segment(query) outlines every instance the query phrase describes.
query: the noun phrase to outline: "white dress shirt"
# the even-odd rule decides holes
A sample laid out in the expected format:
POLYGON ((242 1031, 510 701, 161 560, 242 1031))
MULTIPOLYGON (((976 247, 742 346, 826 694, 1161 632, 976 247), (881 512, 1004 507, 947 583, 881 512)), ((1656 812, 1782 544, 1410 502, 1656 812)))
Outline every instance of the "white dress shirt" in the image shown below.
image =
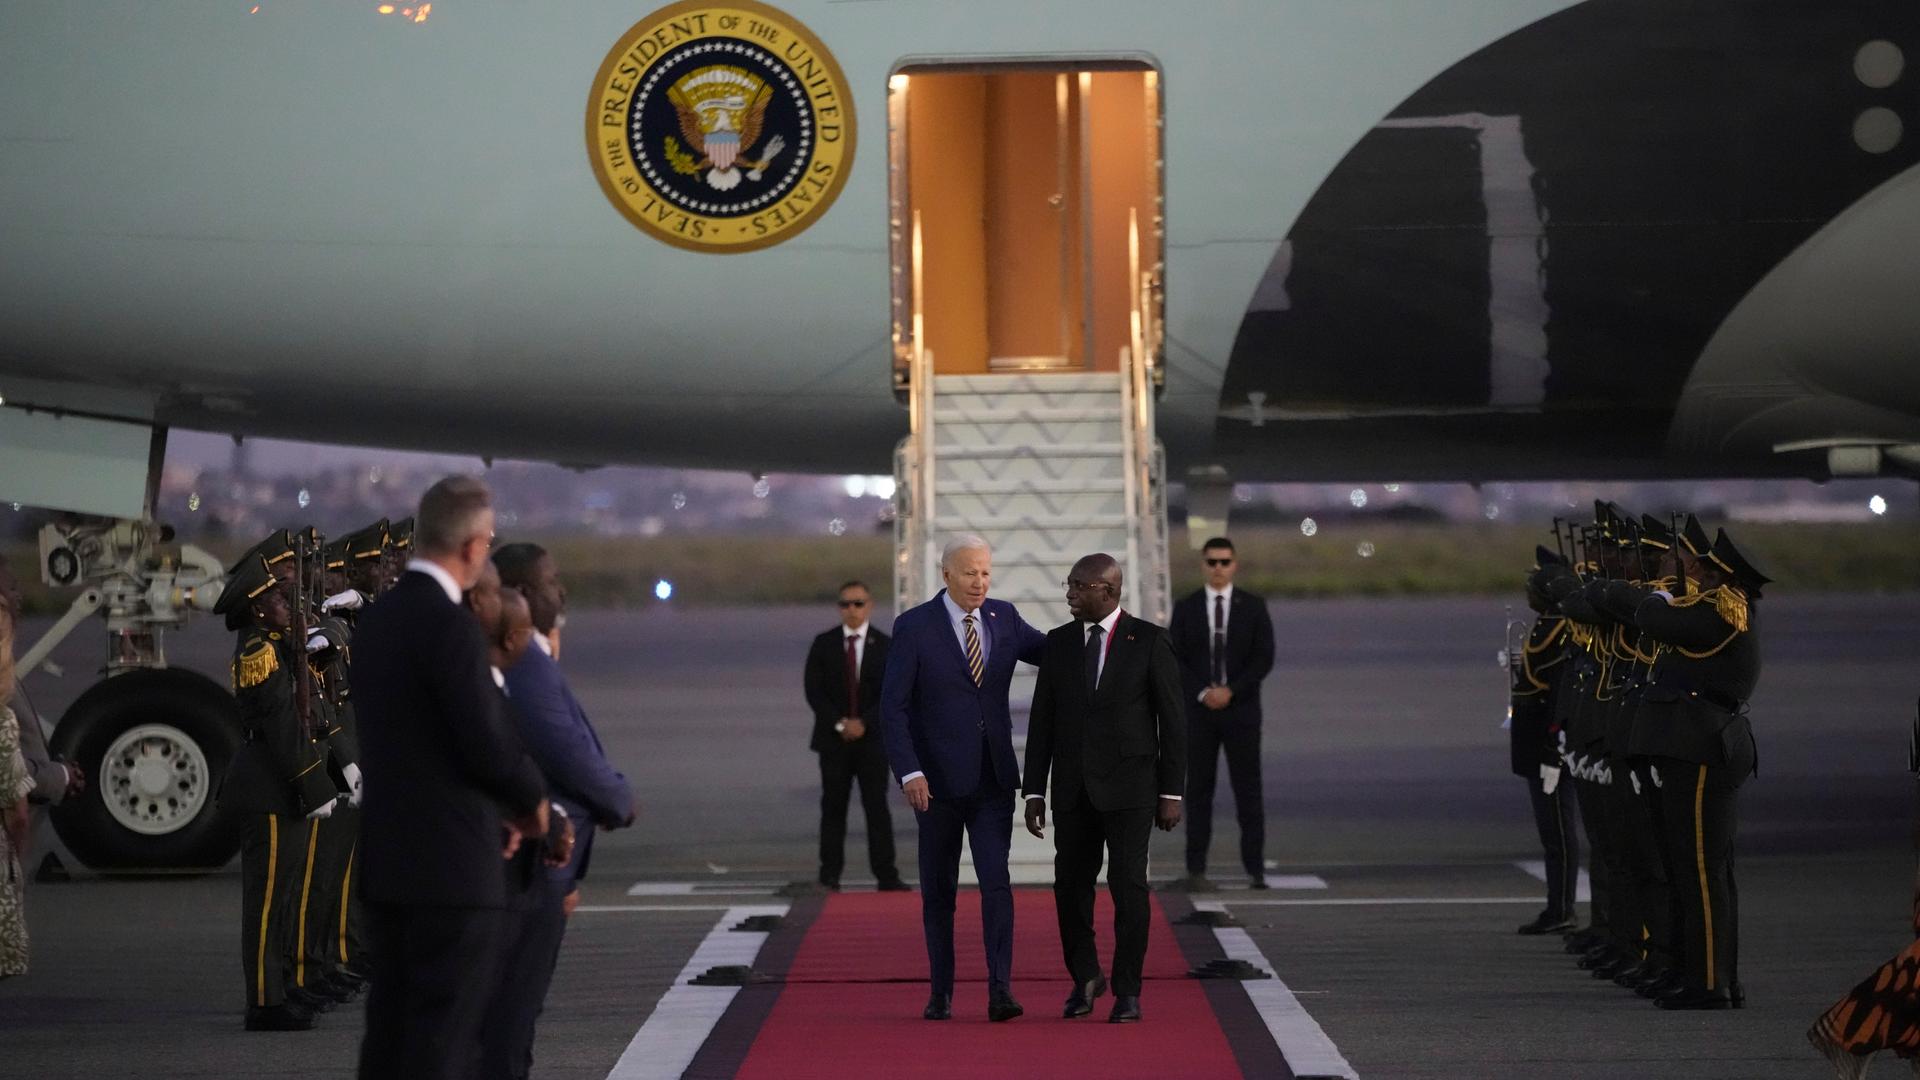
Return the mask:
POLYGON ((462 602, 464 592, 448 570, 436 562, 420 558, 413 558, 406 565, 406 570, 424 573, 433 578, 441 587, 453 603, 458 604, 462 602))
POLYGON ((536 628, 532 632, 532 641, 547 657, 551 657, 555 654, 551 641, 547 635, 536 628))
MULTIPOLYGON (((1209 670, 1211 674, 1212 651, 1214 636, 1218 632, 1224 643, 1231 607, 1233 586, 1230 582, 1224 589, 1215 590, 1211 585, 1205 587, 1208 628, 1209 670), (1215 621, 1216 597, 1222 601, 1218 604, 1219 620, 1215 621)), ((1196 700, 1204 701, 1205 695, 1213 687, 1209 686, 1197 695, 1196 700)))
POLYGON ((857 629, 846 629, 843 625, 843 648, 847 639, 854 641, 855 667, 856 672, 860 671, 864 664, 864 653, 867 640, 868 624, 862 623, 857 629))

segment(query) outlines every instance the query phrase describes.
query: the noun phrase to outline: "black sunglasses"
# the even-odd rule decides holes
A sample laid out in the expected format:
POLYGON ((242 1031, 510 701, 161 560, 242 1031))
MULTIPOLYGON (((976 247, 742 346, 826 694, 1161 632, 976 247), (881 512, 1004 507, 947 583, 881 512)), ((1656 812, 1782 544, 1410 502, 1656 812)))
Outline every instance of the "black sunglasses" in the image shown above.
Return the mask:
POLYGON ((1223 567, 1231 565, 1234 560, 1232 557, 1222 558, 1209 558, 1204 559, 1207 566, 1214 567, 1223 567))
POLYGON ((868 600, 849 600, 843 599, 838 601, 838 606, 843 609, 864 607, 868 604, 868 600))

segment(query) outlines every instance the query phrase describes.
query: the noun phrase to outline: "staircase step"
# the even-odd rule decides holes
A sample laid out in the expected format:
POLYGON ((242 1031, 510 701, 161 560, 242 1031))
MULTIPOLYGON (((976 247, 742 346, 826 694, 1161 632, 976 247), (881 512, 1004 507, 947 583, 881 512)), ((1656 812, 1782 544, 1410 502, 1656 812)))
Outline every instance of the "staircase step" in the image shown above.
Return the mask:
POLYGON ((1014 478, 972 479, 938 478, 935 490, 937 498, 1012 494, 1061 495, 1089 495, 1124 494, 1125 478, 1116 476, 1108 478, 1062 479, 1026 479, 1014 478))
POLYGON ((1081 372, 1048 372, 935 376, 934 392, 937 399, 951 394, 1066 393, 1109 392, 1117 395, 1122 387, 1118 373, 1093 373, 1081 372))
POLYGON ((939 425, 954 423, 1106 423, 1119 424, 1124 415, 1116 400, 1107 405, 1066 406, 1058 405, 1025 405, 949 404, 944 401, 933 410, 937 432, 939 425))
POLYGON ((1119 459, 1123 448, 1119 442, 1084 442, 1080 443, 1064 443, 1040 447, 1025 445, 947 446, 937 445, 935 451, 936 461, 943 457, 951 459, 1013 459, 1022 458, 1037 459, 1084 458, 1119 459))
POLYGON ((983 527, 1000 534, 1010 529, 1019 529, 1050 532, 1098 529, 1124 529, 1132 519, 1127 514, 1120 513, 1070 516, 998 515, 958 515, 938 514, 935 519, 935 528, 949 532, 979 532, 983 527))

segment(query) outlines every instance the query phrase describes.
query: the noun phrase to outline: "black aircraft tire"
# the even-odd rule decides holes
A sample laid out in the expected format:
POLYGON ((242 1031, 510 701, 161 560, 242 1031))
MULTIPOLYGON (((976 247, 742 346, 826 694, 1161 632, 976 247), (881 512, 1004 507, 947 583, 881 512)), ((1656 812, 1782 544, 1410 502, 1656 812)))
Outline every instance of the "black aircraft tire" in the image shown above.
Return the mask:
POLYGON ((226 864, 238 848, 239 822, 215 805, 221 781, 242 740, 234 697, 207 677, 180 668, 129 672, 91 686, 66 712, 49 743, 54 755, 77 762, 86 773, 86 792, 53 808, 52 820, 60 837, 78 859, 96 870, 211 870, 226 864))

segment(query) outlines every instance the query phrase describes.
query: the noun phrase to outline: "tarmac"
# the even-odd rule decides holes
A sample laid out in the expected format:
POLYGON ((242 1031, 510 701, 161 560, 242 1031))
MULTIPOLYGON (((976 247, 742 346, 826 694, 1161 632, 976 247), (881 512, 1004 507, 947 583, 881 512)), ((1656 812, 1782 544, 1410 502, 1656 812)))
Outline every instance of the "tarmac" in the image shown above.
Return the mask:
MULTIPOLYGON (((1223 774, 1212 858, 1222 904, 1359 1077, 1773 1078, 1826 1075, 1801 1034, 1819 1012, 1912 938, 1914 779, 1905 769, 1915 704, 1920 595, 1781 597, 1762 606, 1766 668, 1753 704, 1761 771, 1743 790, 1739 851, 1741 970, 1748 1006, 1739 1012, 1669 1014, 1576 970, 1557 944, 1512 933, 1541 908, 1542 887, 1523 864, 1539 858, 1521 781, 1507 771, 1501 602, 1485 600, 1349 600, 1275 603, 1279 661, 1263 692, 1270 874, 1284 888, 1250 894, 1233 868, 1236 830, 1223 774)), ((776 903, 781 885, 814 877, 818 786, 799 674, 810 635, 833 624, 833 609, 684 609, 663 605, 640 612, 575 612, 564 633, 562 662, 612 756, 634 781, 644 804, 637 827, 601 837, 539 1032, 535 1076, 601 1080, 610 1071, 728 907, 776 903)), ((232 869, 198 877, 88 878, 29 887, 32 973, 0 984, 0 1077, 350 1077, 361 1027, 358 1003, 326 1016, 313 1033, 243 1033, 237 873, 232 869)), ((35 674, 27 684, 39 709, 55 716, 82 690, 102 642, 84 630, 59 650, 66 678, 35 674)), ((169 639, 173 662, 223 676, 232 643, 210 618, 169 639)), ((858 808, 848 840, 848 888, 870 887, 858 808)), ((1064 979, 1015 986, 1029 1010, 1051 1010, 1068 988, 1064 979)), ((1178 875, 1182 836, 1155 835, 1154 877, 1178 875)), ((902 868, 915 877, 911 814, 894 798, 902 868)), ((924 988, 901 985, 901 1010, 918 1012, 924 988)), ((1063 607, 1024 614, 1040 627, 1065 619, 1063 607)), ((871 1066, 907 1076, 895 1061, 871 1066)))

